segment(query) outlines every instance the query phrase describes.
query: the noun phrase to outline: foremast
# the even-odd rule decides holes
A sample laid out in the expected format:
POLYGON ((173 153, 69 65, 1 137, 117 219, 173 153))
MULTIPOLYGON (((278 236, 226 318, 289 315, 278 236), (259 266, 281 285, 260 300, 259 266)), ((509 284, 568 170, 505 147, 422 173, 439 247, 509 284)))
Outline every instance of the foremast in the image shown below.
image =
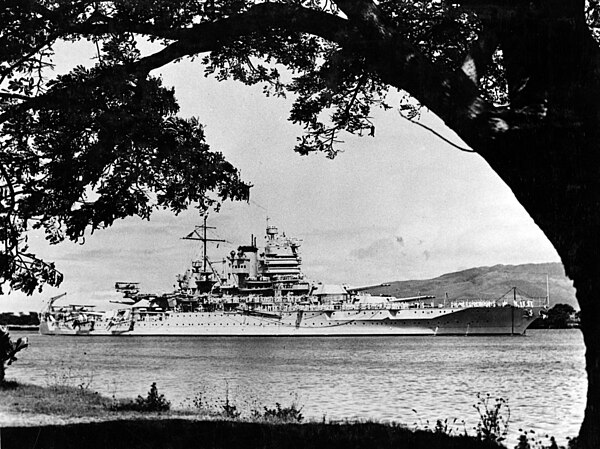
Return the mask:
POLYGON ((202 260, 193 260, 191 269, 187 271, 184 275, 178 278, 179 286, 184 290, 191 290, 191 293, 198 294, 206 293, 210 292, 215 284, 220 283, 219 277, 213 268, 212 264, 208 258, 207 253, 207 242, 219 243, 227 241, 222 239, 209 238, 207 235, 207 229, 217 229, 207 225, 207 216, 203 216, 203 224, 195 227, 193 231, 181 239, 198 241, 202 242, 203 254, 202 260))

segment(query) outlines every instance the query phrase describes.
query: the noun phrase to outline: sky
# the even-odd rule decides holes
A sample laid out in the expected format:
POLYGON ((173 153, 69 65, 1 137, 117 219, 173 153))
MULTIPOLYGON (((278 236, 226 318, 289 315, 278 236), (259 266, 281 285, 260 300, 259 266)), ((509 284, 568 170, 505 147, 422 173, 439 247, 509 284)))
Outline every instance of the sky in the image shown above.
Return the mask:
MULTIPOLYGON (((165 84, 175 86, 183 117, 197 116, 204 125, 207 141, 213 149, 220 151, 241 171, 242 178, 253 185, 249 203, 225 203, 218 214, 210 213, 207 223, 218 228, 209 235, 228 241, 208 250, 218 260, 241 244, 248 244, 253 233, 261 243, 268 219, 284 233, 302 240, 303 271, 309 280, 360 285, 412 279, 427 279, 449 272, 479 266, 560 261, 557 252, 505 185, 478 154, 460 151, 428 131, 405 120, 395 111, 374 111, 375 137, 343 136, 342 152, 333 161, 320 154, 301 156, 292 151, 301 129, 287 121, 291 99, 264 98, 261 88, 204 78, 199 62, 185 61, 167 66, 159 72, 165 84)), ((44 291, 29 298, 17 293, 0 296, 0 311, 38 311, 47 298, 67 292, 61 303, 94 304, 105 307, 121 297, 113 289, 115 281, 140 282, 143 292, 164 292, 172 290, 176 274, 183 272, 202 248, 182 238, 203 222, 197 210, 193 209, 176 216, 166 211, 158 211, 147 221, 131 217, 87 237, 83 245, 67 242, 50 247, 39 233, 28 236, 32 250, 47 260, 54 261, 66 278, 60 288, 45 287, 44 291)), ((77 46, 59 49, 56 60, 57 73, 89 60, 88 48, 77 46)), ((432 114, 424 113, 420 120, 460 146, 466 146, 432 114)))

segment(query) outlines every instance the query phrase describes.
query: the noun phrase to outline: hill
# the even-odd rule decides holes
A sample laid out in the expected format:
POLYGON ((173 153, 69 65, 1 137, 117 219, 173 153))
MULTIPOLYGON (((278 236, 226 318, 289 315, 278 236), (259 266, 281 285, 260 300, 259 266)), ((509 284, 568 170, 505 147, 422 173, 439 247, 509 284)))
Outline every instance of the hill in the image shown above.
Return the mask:
POLYGON ((413 296, 417 294, 432 295, 441 301, 447 293, 449 299, 498 299, 515 287, 529 296, 534 297, 546 297, 546 275, 548 279, 551 306, 558 303, 568 304, 579 310, 575 294, 575 289, 571 280, 565 275, 564 268, 561 263, 544 263, 542 264, 498 265, 487 267, 479 267, 446 274, 433 279, 400 281, 391 282, 383 286, 376 287, 366 290, 372 295, 389 295, 397 297, 404 297, 413 296))

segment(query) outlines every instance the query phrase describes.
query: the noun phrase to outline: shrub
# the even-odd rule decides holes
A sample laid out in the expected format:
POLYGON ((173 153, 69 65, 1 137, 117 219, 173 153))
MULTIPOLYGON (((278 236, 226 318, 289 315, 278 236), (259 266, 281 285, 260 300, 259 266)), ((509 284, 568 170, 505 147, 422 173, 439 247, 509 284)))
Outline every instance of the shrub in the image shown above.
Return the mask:
POLYGON ((227 397, 224 404, 222 406, 222 415, 227 418, 234 419, 240 418, 241 412, 237 410, 237 406, 230 402, 228 397, 227 397))
POLYGON ((510 409, 507 400, 502 398, 496 398, 493 400, 489 393, 484 398, 479 392, 477 395, 478 402, 473 406, 478 412, 480 420, 475 429, 478 438, 484 441, 500 442, 506 439, 510 417, 510 409))
MULTIPOLYGON (((438 419, 435 426, 433 430, 434 433, 442 434, 451 435, 455 433, 459 434, 458 430, 459 428, 457 422, 457 418, 453 418, 450 422, 448 418, 447 418, 443 420, 438 419)), ((464 428, 464 420, 462 423, 464 428)), ((466 436, 466 429, 465 434, 466 436)))
POLYGON ((15 341, 11 339, 7 328, 0 326, 0 384, 5 381, 5 374, 6 366, 10 365, 18 359, 15 356, 17 353, 28 346, 28 341, 27 337, 20 338, 15 341))
POLYGON ((270 408, 264 407, 264 411, 263 418, 270 421, 275 420, 288 423, 291 422, 300 422, 303 420, 303 416, 301 413, 302 407, 298 408, 294 402, 289 407, 282 407, 280 403, 276 403, 274 408, 270 408))
MULTIPOLYGON (((518 442, 514 449, 565 449, 565 446, 558 446, 558 445, 554 437, 546 435, 542 436, 536 438, 534 430, 525 431, 522 429, 518 429, 521 433, 519 436, 518 442)), ((568 438, 568 449, 577 449, 577 438, 570 439, 568 438)))
POLYGON ((171 403, 165 398, 163 394, 159 394, 155 381, 151 386, 146 398, 139 396, 134 401, 122 402, 116 402, 110 408, 115 411, 127 411, 150 412, 161 412, 170 410, 171 403))
POLYGON ((167 411, 170 409, 170 402, 165 398, 163 394, 159 395, 156 384, 157 383, 153 382, 149 391, 146 398, 139 396, 136 398, 136 402, 142 411, 156 412, 167 411))
POLYGON ((525 433, 523 433, 519 436, 518 443, 515 447, 515 449, 531 449, 531 447, 529 443, 528 435, 525 433))

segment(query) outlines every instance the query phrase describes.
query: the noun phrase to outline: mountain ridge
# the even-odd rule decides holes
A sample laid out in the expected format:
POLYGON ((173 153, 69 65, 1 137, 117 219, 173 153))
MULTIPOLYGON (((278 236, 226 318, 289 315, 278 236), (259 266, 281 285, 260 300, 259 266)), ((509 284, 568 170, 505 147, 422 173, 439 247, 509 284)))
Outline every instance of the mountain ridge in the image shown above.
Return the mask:
POLYGON ((548 282, 550 301, 550 306, 560 303, 568 304, 578 309, 573 282, 566 276, 563 265, 556 262, 548 263, 509 265, 498 264, 491 266, 476 267, 444 274, 435 278, 419 280, 393 281, 367 290, 372 295, 389 295, 397 297, 408 297, 417 294, 434 296, 439 300, 443 300, 447 296, 448 300, 465 299, 498 299, 509 292, 515 287, 520 291, 531 297, 546 298, 546 275, 548 282))

